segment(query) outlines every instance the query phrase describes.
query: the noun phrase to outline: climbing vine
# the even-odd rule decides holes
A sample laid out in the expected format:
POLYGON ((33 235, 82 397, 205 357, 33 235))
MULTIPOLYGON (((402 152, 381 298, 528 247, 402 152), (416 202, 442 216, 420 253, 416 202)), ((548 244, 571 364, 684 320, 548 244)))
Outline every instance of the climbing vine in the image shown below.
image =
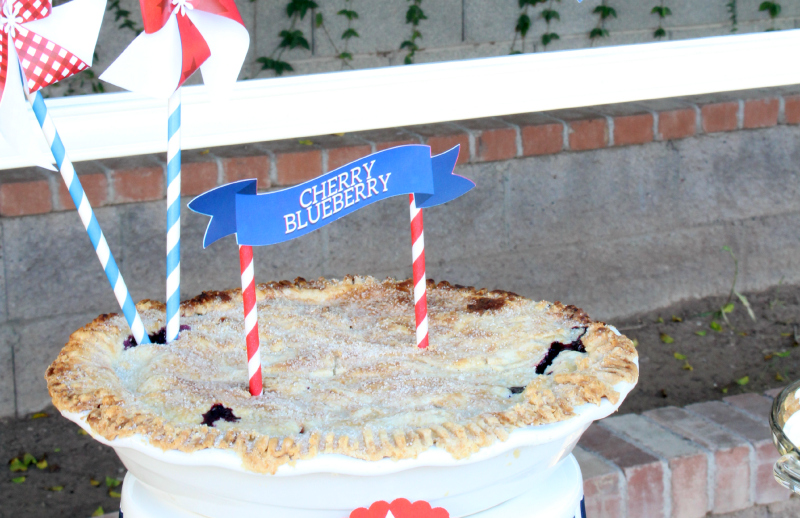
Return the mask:
POLYGON ((544 49, 553 41, 561 39, 559 35, 551 29, 551 22, 554 20, 560 20, 560 13, 554 9, 554 2, 556 1, 561 2, 561 0, 549 0, 549 2, 545 9, 542 10, 541 17, 546 21, 546 28, 541 37, 541 41, 544 49))
POLYGON ((606 0, 602 0, 602 3, 594 9, 593 13, 599 15, 597 26, 590 31, 589 38, 592 40, 609 36, 609 31, 605 28, 606 20, 610 18, 617 18, 616 10, 612 7, 608 6, 606 0))
POLYGON ((759 9, 760 12, 767 12, 770 17, 771 21, 771 28, 767 29, 768 31, 772 31, 776 30, 776 18, 780 15, 781 11, 781 5, 777 2, 765 1, 760 4, 759 9))
POLYGON ((422 39, 422 35, 418 28, 421 21, 428 19, 421 7, 422 0, 407 0, 411 3, 406 13, 406 24, 412 24, 411 36, 400 44, 400 50, 406 49, 408 52, 404 59, 404 64, 413 64, 416 52, 419 48, 417 41, 422 39))
POLYGON ((663 22, 666 17, 673 15, 669 7, 665 6, 665 0, 661 0, 661 4, 652 8, 651 14, 656 14, 659 18, 659 23, 653 34, 654 38, 658 39, 666 37, 666 32, 663 26, 663 22))
POLYGON ((731 24, 731 28, 730 32, 734 33, 738 32, 738 15, 737 0, 729 0, 726 5, 727 9, 729 13, 729 19, 731 24))
POLYGON ((510 54, 515 54, 524 53, 527 34, 531 28, 533 24, 529 13, 529 9, 534 8, 537 4, 546 2, 548 0, 518 0, 521 11, 517 20, 514 37, 511 45, 510 54), (521 50, 516 50, 517 39, 521 39, 521 50))
POLYGON ((352 68, 349 63, 353 58, 352 54, 349 50, 349 43, 351 39, 360 37, 359 33, 353 28, 353 21, 359 18, 358 13, 352 9, 352 0, 344 0, 344 8, 337 12, 337 15, 344 17, 347 21, 347 26, 340 38, 345 42, 341 51, 331 37, 329 32, 325 26, 322 13, 317 13, 315 23, 316 27, 322 29, 328 40, 342 63, 342 69, 346 66, 352 68))
POLYGON ((297 28, 298 22, 304 19, 306 15, 309 11, 317 8, 318 4, 312 0, 290 0, 286 7, 286 13, 290 20, 290 27, 279 32, 281 40, 270 55, 257 58, 256 61, 262 65, 261 70, 272 70, 276 76, 280 76, 285 72, 295 70, 290 64, 282 59, 284 51, 299 48, 310 50, 310 45, 302 30, 297 28))

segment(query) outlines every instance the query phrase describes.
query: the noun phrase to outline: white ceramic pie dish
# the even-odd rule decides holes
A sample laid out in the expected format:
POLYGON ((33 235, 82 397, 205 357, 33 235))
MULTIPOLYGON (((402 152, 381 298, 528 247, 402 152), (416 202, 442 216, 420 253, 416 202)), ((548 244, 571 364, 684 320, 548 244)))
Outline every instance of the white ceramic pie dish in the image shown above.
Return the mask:
POLYGON ((467 516, 492 507, 520 495, 537 483, 546 480, 561 460, 570 454, 581 435, 593 421, 604 418, 617 410, 635 384, 621 382, 614 387, 621 395, 616 405, 603 398, 601 405, 585 404, 575 409, 576 416, 561 422, 517 429, 510 433, 507 440, 482 449, 466 459, 456 460, 449 453, 435 447, 423 452, 416 459, 365 461, 341 455, 321 454, 314 458, 280 466, 274 476, 245 470, 238 455, 230 450, 203 450, 187 454, 176 450, 164 451, 151 445, 140 435, 109 441, 94 433, 84 420, 85 413, 61 412, 64 416, 79 425, 98 441, 114 448, 128 470, 141 482, 169 495, 177 506, 211 518, 223 518, 231 516, 271 516, 293 518, 344 518, 353 510, 380 500, 391 501, 398 498, 427 501, 434 507, 445 507, 453 518, 467 516))

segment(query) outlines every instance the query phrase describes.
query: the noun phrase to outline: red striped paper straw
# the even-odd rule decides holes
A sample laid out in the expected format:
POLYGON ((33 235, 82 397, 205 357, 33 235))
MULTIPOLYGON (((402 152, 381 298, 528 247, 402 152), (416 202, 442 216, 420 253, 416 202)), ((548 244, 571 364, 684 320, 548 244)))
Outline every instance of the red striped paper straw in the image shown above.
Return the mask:
POLYGON ((414 194, 409 194, 412 247, 413 275, 417 346, 422 349, 427 348, 429 344, 428 333, 428 317, 426 291, 426 283, 423 222, 422 210, 416 207, 414 194))
POLYGON ((243 304, 244 308, 244 318, 248 364, 249 388, 251 396, 259 396, 262 392, 262 372, 261 368, 257 313, 253 258, 252 246, 239 246, 243 304))

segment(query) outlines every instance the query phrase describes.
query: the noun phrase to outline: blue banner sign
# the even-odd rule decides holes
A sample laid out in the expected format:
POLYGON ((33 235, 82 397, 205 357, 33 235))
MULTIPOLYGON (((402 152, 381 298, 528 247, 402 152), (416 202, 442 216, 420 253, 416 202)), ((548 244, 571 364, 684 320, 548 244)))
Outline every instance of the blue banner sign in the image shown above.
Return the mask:
POLYGON ((357 160, 305 183, 279 191, 257 194, 257 180, 245 180, 218 187, 199 196, 188 204, 191 210, 211 217, 204 239, 204 247, 227 235, 236 234, 239 245, 261 246, 284 242, 307 234, 368 205, 393 196, 414 194, 418 208, 427 208, 448 202, 466 193, 475 186, 474 182, 453 173, 459 152, 459 146, 431 158, 429 145, 407 145, 384 150, 357 160))

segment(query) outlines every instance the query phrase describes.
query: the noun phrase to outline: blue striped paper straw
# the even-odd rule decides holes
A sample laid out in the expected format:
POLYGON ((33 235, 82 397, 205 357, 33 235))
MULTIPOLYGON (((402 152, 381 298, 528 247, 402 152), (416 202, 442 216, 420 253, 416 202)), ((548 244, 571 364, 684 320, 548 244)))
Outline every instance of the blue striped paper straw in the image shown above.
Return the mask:
POLYGON ((170 96, 168 103, 168 114, 167 191, 167 251, 166 262, 167 268, 166 295, 167 299, 166 308, 166 342, 178 339, 180 326, 180 257, 181 165, 181 87, 170 96))
POLYGON ((40 91, 28 94, 28 99, 52 152, 63 179, 93 246, 130 328, 135 340, 139 344, 150 344, 149 339, 137 310, 90 204, 53 122, 40 91))

